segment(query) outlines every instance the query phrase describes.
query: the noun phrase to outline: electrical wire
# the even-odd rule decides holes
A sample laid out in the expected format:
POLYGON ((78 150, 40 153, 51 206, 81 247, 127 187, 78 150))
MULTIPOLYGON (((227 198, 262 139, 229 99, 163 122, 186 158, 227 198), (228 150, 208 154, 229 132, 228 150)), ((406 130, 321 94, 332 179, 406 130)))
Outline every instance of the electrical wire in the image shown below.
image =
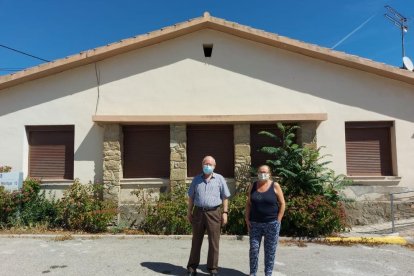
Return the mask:
POLYGON ((27 53, 13 48, 9 47, 5 45, 0 44, 0 47, 2 47, 16 52, 33 58, 41 60, 46 62, 50 62, 50 61, 33 55, 27 53))
POLYGON ((94 65, 95 69, 95 73, 97 84, 97 98, 95 112, 95 116, 97 113, 99 104, 100 96, 100 82, 101 84, 100 76, 100 72, 98 66, 97 68, 97 63, 96 61, 94 65))
POLYGON ((6 68, 0 68, 0 71, 4 71, 11 72, 20 71, 24 69, 25 68, 10 67, 9 68, 5 67, 6 68))

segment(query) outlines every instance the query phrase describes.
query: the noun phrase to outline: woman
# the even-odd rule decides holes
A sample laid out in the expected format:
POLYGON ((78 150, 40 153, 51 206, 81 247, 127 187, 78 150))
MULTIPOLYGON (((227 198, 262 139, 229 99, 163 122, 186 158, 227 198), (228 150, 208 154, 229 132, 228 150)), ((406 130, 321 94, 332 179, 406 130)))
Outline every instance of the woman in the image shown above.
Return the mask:
POLYGON ((247 200, 245 214, 245 218, 249 233, 250 245, 249 257, 250 261, 250 276, 256 276, 257 271, 259 252, 262 236, 264 236, 265 276, 271 276, 274 265, 276 249, 278 242, 280 227, 285 209, 285 202, 282 190, 279 184, 271 180, 271 176, 270 167, 266 165, 261 165, 257 171, 258 177, 258 181, 250 185, 247 200))

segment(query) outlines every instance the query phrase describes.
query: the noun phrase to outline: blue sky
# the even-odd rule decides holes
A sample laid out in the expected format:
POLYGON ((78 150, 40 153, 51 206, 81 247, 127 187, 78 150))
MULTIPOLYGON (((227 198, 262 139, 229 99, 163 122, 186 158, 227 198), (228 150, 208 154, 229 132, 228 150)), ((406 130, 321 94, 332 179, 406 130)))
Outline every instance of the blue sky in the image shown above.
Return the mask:
MULTIPOLYGON (((204 11, 209 11, 211 15, 295 39, 329 48, 331 48, 368 19, 372 18, 365 25, 334 49, 396 66, 401 66, 401 31, 384 17, 385 10, 384 5, 390 5, 409 19, 409 30, 406 36, 406 53, 414 62, 414 0, 316 0, 312 1, 244 0, 155 0, 148 1, 128 0, 107 1, 98 0, 0 0, 0 17, 3 23, 0 29, 0 44, 17 49, 48 60, 57 59, 123 39, 155 30, 202 15, 204 11)), ((31 67, 43 62, 0 47, 0 70, 31 67)), ((8 74, 8 71, 0 71, 0 74, 8 74)))

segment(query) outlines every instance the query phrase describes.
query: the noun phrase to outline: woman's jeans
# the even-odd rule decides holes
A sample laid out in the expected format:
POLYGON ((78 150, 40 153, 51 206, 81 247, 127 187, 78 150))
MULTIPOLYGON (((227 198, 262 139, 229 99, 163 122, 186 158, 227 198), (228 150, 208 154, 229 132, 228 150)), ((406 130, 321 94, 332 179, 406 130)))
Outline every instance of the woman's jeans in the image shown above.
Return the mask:
POLYGON ((275 258, 276 249, 278 242, 280 227, 280 223, 276 221, 264 223, 251 222, 250 233, 249 232, 250 244, 249 258, 250 260, 250 275, 256 275, 258 268, 258 259, 261 241, 264 235, 264 252, 265 276, 271 276, 273 270, 275 258))

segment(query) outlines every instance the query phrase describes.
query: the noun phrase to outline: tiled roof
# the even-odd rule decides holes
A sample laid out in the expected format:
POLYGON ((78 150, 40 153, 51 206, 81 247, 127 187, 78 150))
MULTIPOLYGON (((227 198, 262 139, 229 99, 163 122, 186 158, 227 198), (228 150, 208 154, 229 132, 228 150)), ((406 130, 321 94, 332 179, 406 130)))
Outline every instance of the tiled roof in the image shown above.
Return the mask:
POLYGON ((215 17, 206 12, 203 16, 167 27, 145 34, 126 39, 100 47, 81 52, 77 54, 29 68, 18 72, 0 77, 0 89, 8 88, 21 83, 33 80, 54 74, 80 66, 102 60, 106 58, 151 45, 204 29, 210 29, 219 31, 289 51, 325 61, 389 78, 412 84, 414 84, 414 73, 403 69, 356 56, 281 36, 215 17))

